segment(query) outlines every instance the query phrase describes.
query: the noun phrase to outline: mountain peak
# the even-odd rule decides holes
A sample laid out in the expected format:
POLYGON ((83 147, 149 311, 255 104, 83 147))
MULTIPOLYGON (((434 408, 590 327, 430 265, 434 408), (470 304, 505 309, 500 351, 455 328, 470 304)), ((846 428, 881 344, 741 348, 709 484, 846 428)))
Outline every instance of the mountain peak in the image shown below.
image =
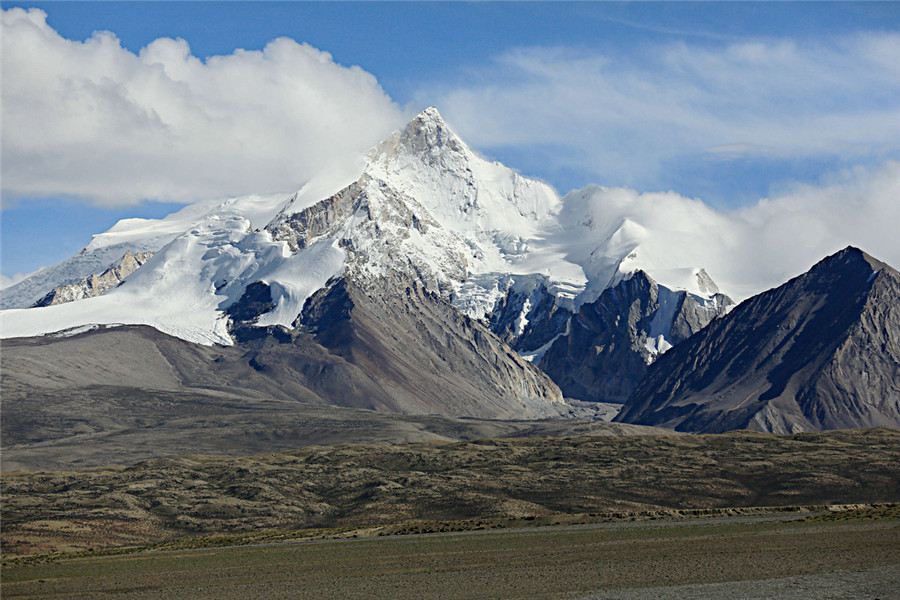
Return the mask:
POLYGON ((898 338, 900 282, 895 269, 851 246, 820 261, 809 271, 781 285, 749 299, 662 357, 637 387, 617 419, 623 422, 659 425, 699 433, 748 428, 779 433, 866 426, 897 425, 900 414, 896 383, 900 357, 898 338))
POLYGON ((435 106, 428 108, 415 117, 400 133, 397 146, 411 153, 424 154, 435 154, 445 150, 457 154, 466 154, 470 152, 468 148, 443 119, 435 106))
POLYGON ((813 266, 809 273, 829 272, 846 270, 851 271, 862 269, 867 273, 884 271, 900 276, 893 267, 873 257, 864 251, 851 245, 835 253, 826 257, 813 266))
MULTIPOLYGON (((457 232, 469 232, 476 237, 481 236, 482 248, 476 255, 495 254, 491 246, 516 244, 535 233, 537 226, 555 210, 559 202, 558 195, 547 185, 521 176, 502 164, 486 160, 471 150, 445 122, 436 107, 432 106, 421 112, 401 130, 397 131, 368 153, 366 171, 371 177, 387 182, 398 191, 416 199, 441 225, 457 232)), ((491 270, 497 270, 498 262, 491 270)))
POLYGON ((377 170, 377 165, 385 166, 389 163, 399 160, 404 163, 410 159, 452 170, 469 161, 474 155, 468 147, 452 130, 443 119, 436 107, 431 106, 420 113, 407 124, 403 129, 396 132, 369 151, 366 157, 370 170, 377 170))
POLYGON ((442 123, 444 123, 443 119, 438 110, 436 106, 433 105, 420 112, 414 120, 432 121, 442 123))

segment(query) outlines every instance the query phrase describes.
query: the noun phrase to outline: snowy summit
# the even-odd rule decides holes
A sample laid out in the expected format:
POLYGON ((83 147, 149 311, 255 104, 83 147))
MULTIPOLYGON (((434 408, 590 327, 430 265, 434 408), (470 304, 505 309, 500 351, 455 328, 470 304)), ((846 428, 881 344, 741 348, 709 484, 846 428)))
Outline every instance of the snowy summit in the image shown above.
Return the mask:
MULTIPOLYGON (((642 223, 628 216, 628 198, 611 197, 604 188, 589 187, 561 197, 549 186, 475 154, 452 130, 433 106, 357 160, 349 171, 321 174, 290 196, 253 196, 197 203, 162 219, 126 219, 96 237, 79 254, 2 291, 3 338, 33 336, 103 325, 145 324, 182 339, 203 344, 233 344, 225 311, 256 281, 270 286, 274 307, 257 320, 258 326, 293 326, 307 299, 341 274, 362 283, 402 273, 413 278, 473 318, 487 321, 512 290, 530 294, 543 289, 555 305, 571 311, 597 299, 602 291, 642 271, 670 290, 684 290, 702 300, 712 299, 719 290, 701 265, 683 264, 678 253, 661 252, 677 234, 655 223, 642 223), (46 294, 116 267, 128 253, 154 253, 118 286, 98 296, 50 306, 34 307, 46 294)), ((522 333, 540 299, 535 295, 517 318, 522 333)), ((661 338, 656 351, 667 348, 661 338)))

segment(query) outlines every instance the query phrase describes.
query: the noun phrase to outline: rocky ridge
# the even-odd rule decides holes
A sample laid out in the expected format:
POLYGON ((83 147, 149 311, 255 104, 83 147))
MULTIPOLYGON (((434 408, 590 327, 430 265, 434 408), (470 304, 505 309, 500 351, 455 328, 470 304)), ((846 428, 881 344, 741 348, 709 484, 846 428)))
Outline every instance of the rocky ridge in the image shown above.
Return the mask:
POLYGON ((732 306, 733 302, 725 295, 716 292, 711 298, 698 297, 683 290, 673 291, 659 284, 641 270, 634 275, 603 291, 596 301, 583 305, 573 317, 565 332, 551 343, 537 363, 560 387, 566 396, 582 400, 621 403, 625 401, 647 372, 648 367, 662 354, 702 329, 732 306))
POLYGON ((718 432, 744 428, 780 433, 881 425, 900 426, 900 272, 851 246, 817 263, 808 272, 772 290, 753 297, 667 353, 655 363, 627 401, 616 421, 661 426, 692 432, 718 432))
POLYGON ((35 303, 33 307, 50 306, 98 296, 107 292, 120 284, 156 253, 152 251, 132 253, 129 249, 118 263, 99 274, 94 274, 80 281, 57 287, 35 303))

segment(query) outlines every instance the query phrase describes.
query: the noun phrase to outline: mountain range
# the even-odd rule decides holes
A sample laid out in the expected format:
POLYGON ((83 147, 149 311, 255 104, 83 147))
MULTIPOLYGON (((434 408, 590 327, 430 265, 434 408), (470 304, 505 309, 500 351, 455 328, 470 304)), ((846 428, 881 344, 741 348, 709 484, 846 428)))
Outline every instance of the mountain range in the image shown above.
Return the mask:
MULTIPOLYGON (((849 248, 781 287, 736 305, 700 264, 683 264, 681 254, 656 250, 669 233, 635 221, 621 206, 612 211, 603 188, 589 187, 560 197, 551 187, 477 155, 451 129, 432 106, 358 160, 353 167, 323 174, 290 196, 253 196, 197 203, 163 219, 126 219, 93 239, 79 254, 0 292, 5 379, 16 383, 3 402, 36 395, 43 374, 52 372, 75 387, 106 386, 120 347, 147 337, 144 325, 156 331, 155 352, 180 348, 163 370, 177 372, 178 388, 217 394, 242 389, 251 395, 400 414, 492 419, 596 418, 611 405, 625 405, 617 420, 694 431, 720 431, 746 427, 778 432, 879 424, 900 424, 897 272, 857 250, 849 248), (60 370, 58 353, 44 349, 71 339, 90 340, 104 358, 60 370)), ((141 378, 130 389, 152 389, 153 378, 141 378)))

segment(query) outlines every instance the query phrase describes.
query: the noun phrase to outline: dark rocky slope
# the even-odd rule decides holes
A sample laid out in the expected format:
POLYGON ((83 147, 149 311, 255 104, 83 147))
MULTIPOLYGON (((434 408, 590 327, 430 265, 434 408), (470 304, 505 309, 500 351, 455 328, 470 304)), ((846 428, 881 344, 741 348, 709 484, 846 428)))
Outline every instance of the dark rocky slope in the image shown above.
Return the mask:
POLYGON ((779 287, 751 298, 659 359, 628 400, 617 421, 657 425, 691 432, 718 432, 743 428, 782 433, 880 425, 900 425, 900 275, 896 270, 851 246, 819 262, 808 272, 779 287))
POLYGON ((685 340, 720 315, 733 303, 726 295, 715 294, 710 301, 696 297, 684 291, 673 291, 660 285, 641 270, 632 276, 603 291, 596 301, 583 305, 573 317, 567 331, 552 343, 537 364, 559 385, 566 397, 590 401, 621 403, 626 400, 660 352, 685 340))
POLYGON ((499 299, 486 319, 489 328, 502 340, 524 356, 540 353, 541 348, 547 346, 566 331, 570 317, 574 314, 569 310, 558 305, 556 298, 549 289, 549 283, 546 278, 539 276, 516 277, 524 281, 524 285, 511 285, 504 295, 499 299))

